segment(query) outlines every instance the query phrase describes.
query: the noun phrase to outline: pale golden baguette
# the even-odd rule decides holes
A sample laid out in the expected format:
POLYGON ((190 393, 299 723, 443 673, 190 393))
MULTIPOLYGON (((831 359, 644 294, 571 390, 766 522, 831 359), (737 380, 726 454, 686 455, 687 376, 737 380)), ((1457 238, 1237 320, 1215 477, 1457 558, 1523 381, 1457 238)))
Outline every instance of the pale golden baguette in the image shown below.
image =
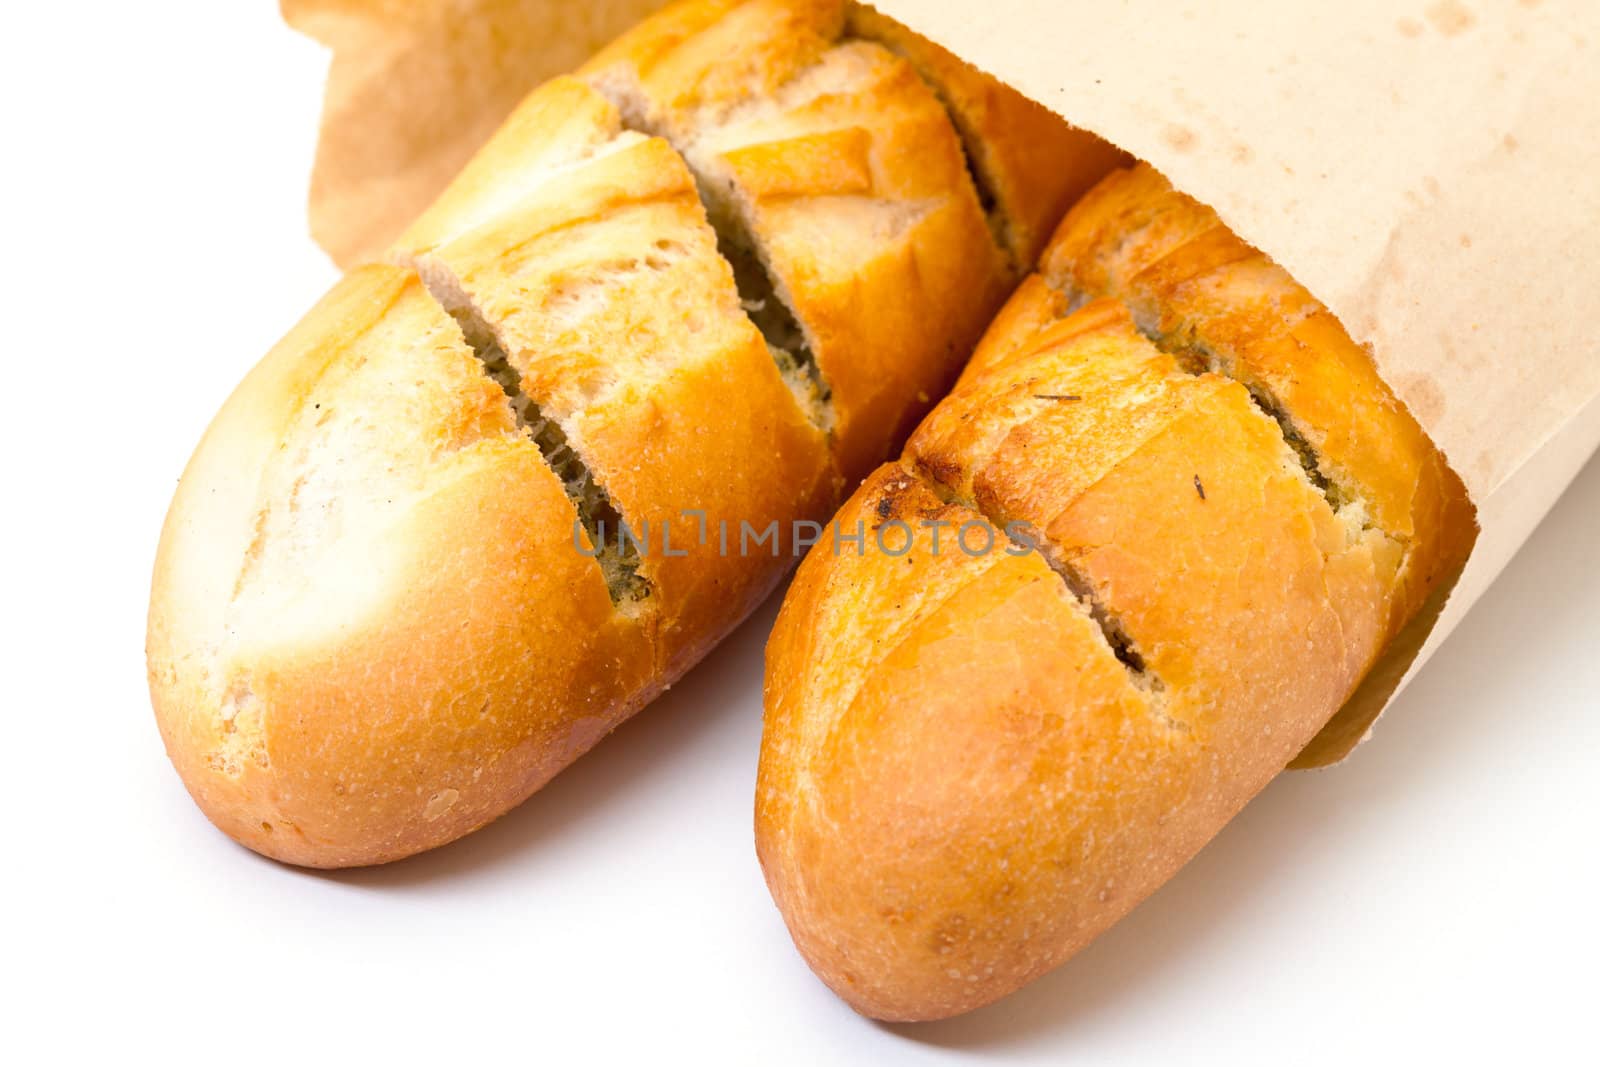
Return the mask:
POLYGON ((1036 225, 1108 151, 970 69, 949 63, 925 76, 886 48, 849 35, 844 3, 754 1, 680 4, 644 24, 588 70, 537 89, 391 252, 390 263, 355 269, 249 376, 216 418, 178 487, 159 549, 148 624, 152 701, 171 758, 205 814, 240 843, 293 864, 340 866, 388 861, 447 842, 505 813, 678 677, 760 601, 788 569, 792 521, 826 519, 853 478, 880 462, 953 379, 1017 274, 1001 234, 1036 225), (1002 151, 981 181, 1020 191, 987 214, 940 98, 983 98, 997 129, 1011 111, 1029 116, 1031 178, 1008 180, 1002 151), (642 114, 647 95, 671 80, 662 70, 715 93, 716 108, 659 125, 642 114), (648 56, 660 67, 623 93, 610 66, 648 56), (738 534, 777 522, 783 545, 740 551, 738 534), (617 544, 620 521, 652 533, 647 548, 617 544), (1063 160, 1061 183, 1038 180, 1039 161, 1063 160))
POLYGON ((870 476, 836 520, 846 532, 865 526, 865 551, 818 546, 800 566, 768 646, 767 711, 757 791, 756 842, 768 883, 803 956, 858 1011, 891 1021, 942 1018, 993 1001, 1061 963, 1160 885, 1295 756, 1347 698, 1396 632, 1464 561, 1475 527, 1461 483, 1332 316, 1281 270, 1146 166, 1112 175, 1066 216, 1042 263, 997 319, 957 388, 914 433, 902 458, 870 476))

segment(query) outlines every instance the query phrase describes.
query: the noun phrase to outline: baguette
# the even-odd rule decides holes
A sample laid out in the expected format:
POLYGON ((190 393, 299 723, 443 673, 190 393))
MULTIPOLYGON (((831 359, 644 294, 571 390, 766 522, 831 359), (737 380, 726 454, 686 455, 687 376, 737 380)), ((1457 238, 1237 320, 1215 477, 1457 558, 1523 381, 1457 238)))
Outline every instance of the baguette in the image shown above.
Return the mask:
POLYGON ((1060 964, 1165 881, 1297 754, 1345 701, 1392 637, 1463 564, 1476 528, 1462 484, 1331 314, 1283 271, 1145 165, 1111 175, 1067 215, 1041 262, 994 323, 957 387, 914 433, 901 459, 872 473, 835 520, 845 532, 868 529, 862 551, 818 545, 799 568, 768 646, 766 712, 755 809, 758 851, 769 886, 800 951, 824 981, 860 1012, 890 1021, 943 1018, 993 1001, 1060 964))
POLYGON ((177 489, 157 552, 147 646, 152 701, 169 756, 200 807, 230 837, 272 858, 320 868, 385 862, 448 842, 505 813, 683 673, 761 601, 788 569, 793 522, 826 519, 850 484, 884 459, 951 382, 1017 275, 1043 216, 1113 164, 1112 151, 909 34, 896 37, 898 53, 850 32, 846 5, 818 0, 683 3, 642 24, 584 70, 536 89, 382 262, 352 270, 243 382, 207 431, 177 489), (971 103, 960 128, 998 141, 974 166, 940 98, 971 103), (771 529, 779 535, 746 551, 718 536, 771 529))

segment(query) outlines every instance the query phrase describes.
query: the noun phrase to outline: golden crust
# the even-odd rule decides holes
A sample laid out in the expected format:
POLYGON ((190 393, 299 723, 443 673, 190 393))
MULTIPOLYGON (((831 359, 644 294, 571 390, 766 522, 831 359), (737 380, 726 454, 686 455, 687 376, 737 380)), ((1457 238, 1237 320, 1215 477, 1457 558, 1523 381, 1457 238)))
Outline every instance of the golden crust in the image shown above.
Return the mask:
POLYGON ((1375 483, 1380 498, 1396 478, 1412 477, 1422 498, 1442 461, 1387 392, 1373 398, 1375 373, 1352 366, 1359 351, 1303 290, 1163 184, 1140 173, 1110 179, 1071 214, 1045 259, 1047 275, 1029 280, 996 321, 959 385, 912 436, 901 463, 880 469, 846 505, 840 517, 959 514, 995 525, 1040 555, 934 560, 927 532, 907 558, 872 549, 863 557, 814 551, 802 565, 768 646, 767 716, 758 786, 756 840, 770 887, 802 952, 831 987, 862 1013, 895 1021, 940 1018, 989 1003, 1064 961, 1163 882, 1298 752, 1353 691, 1395 629, 1463 556, 1471 518, 1434 503, 1396 533, 1370 520, 1357 483, 1348 499, 1316 482, 1291 437, 1303 419, 1316 449, 1370 465, 1387 450, 1403 457, 1375 483), (1335 392, 1311 404, 1286 382, 1279 425, 1253 374, 1299 375, 1335 392), (1208 370, 1173 334, 1230 352, 1208 370), (1322 424, 1339 402, 1371 416, 1322 424), (1100 291, 1128 301, 1103 300, 1066 312, 1100 291))
POLYGON ((559 768, 626 713, 625 696, 646 690, 651 666, 642 639, 616 622, 596 566, 570 549, 572 506, 532 442, 518 435, 502 394, 482 373, 455 326, 408 271, 370 266, 353 272, 248 376, 219 414, 183 477, 164 529, 153 586, 148 651, 153 703, 170 756, 203 811, 229 835, 266 855, 307 866, 342 866, 396 858, 457 837, 508 809, 559 768), (609 669, 572 677, 537 661, 540 648, 572 648, 569 664, 602 661, 609 669))
POLYGON ((872 476, 839 514, 840 523, 907 521, 915 535, 904 557, 812 554, 799 569, 768 650, 768 710, 757 789, 757 847, 767 880, 805 959, 854 1007, 874 1017, 903 1020, 952 1014, 1052 966, 1049 951, 1085 919, 1057 902, 1095 899, 1099 883, 1071 890, 1118 841, 1103 828, 1136 821, 1155 794, 1117 794, 1094 786, 1115 762, 1134 764, 1127 772, 1185 782, 1193 773, 1193 758, 1180 752, 1054 573, 1036 555, 968 554, 950 548, 963 524, 987 524, 970 509, 946 505, 902 469, 890 464, 872 476), (831 626, 873 620, 850 640, 834 640, 831 626), (925 521, 947 523, 939 551, 925 521), (818 705, 839 708, 837 716, 815 716, 818 705))

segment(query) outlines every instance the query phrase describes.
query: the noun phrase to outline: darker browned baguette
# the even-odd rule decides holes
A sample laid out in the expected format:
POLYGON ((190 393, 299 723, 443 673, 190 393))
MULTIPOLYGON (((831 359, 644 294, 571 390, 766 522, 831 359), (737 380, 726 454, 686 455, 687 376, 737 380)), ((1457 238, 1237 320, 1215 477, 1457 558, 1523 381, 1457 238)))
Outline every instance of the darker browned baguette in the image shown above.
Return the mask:
POLYGON ((915 432, 902 458, 871 476, 840 513, 841 527, 868 529, 866 552, 818 547, 801 566, 768 647, 767 714, 757 793, 756 840, 768 883, 802 953, 828 984, 862 1013, 894 1021, 942 1018, 995 1000, 1064 961, 1162 883, 1298 753, 1349 696, 1395 632, 1460 568, 1475 532, 1463 486, 1335 319, 1290 277, 1146 166, 1110 176, 1066 217, 1035 275, 999 316, 958 387, 915 432), (884 545, 870 531, 895 526, 884 545))

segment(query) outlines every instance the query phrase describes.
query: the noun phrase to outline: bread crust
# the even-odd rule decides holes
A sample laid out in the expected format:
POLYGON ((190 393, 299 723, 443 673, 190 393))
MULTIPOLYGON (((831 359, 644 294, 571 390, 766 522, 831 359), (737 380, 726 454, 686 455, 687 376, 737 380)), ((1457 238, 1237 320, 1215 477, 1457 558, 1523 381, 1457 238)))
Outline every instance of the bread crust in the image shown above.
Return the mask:
POLYGON ((857 1011, 890 1021, 943 1018, 994 1001, 1067 959, 1161 884, 1298 753, 1357 686, 1396 628, 1466 555, 1471 513, 1438 524, 1455 503, 1366 504, 1408 476, 1425 499, 1443 462, 1388 392, 1374 396, 1375 371, 1352 368, 1349 339, 1305 332, 1306 323, 1337 324, 1293 281, 1163 184, 1138 173, 1110 178, 1067 217, 1036 275, 1000 314, 957 388, 918 428, 899 463, 880 468, 845 505, 840 518, 961 514, 1037 551, 1023 558, 937 558, 928 532, 903 556, 870 542, 865 555, 813 552, 801 566, 768 646, 766 723, 757 791, 756 838, 767 880, 803 956, 857 1011), (1352 475, 1348 498, 1318 478, 1328 445, 1355 468, 1401 454, 1371 486, 1352 475), (1230 359, 1196 361, 1194 337, 1230 352, 1230 359), (1302 406, 1294 377, 1334 391, 1302 406), (1268 401, 1255 372, 1285 376, 1268 401), (1307 456, 1294 437, 1301 424, 1314 442, 1307 456))

